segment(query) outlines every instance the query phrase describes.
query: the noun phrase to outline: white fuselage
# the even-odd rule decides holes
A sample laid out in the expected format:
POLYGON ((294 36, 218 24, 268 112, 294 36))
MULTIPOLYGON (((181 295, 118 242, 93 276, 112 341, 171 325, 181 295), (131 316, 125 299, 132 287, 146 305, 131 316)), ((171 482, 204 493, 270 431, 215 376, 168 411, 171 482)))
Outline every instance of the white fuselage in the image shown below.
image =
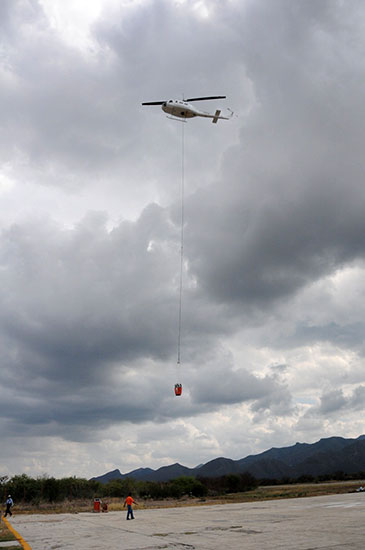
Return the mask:
POLYGON ((170 100, 162 103, 162 110, 170 115, 182 118, 191 118, 197 116, 204 116, 204 114, 196 109, 190 104, 184 101, 176 100, 170 100))
POLYGON ((163 105, 161 107, 164 112, 165 112, 172 116, 182 118, 184 119, 196 117, 196 116, 215 119, 228 119, 225 117, 219 116, 220 110, 218 115, 211 114, 197 109, 193 106, 185 101, 181 100, 169 100, 161 104, 163 105))

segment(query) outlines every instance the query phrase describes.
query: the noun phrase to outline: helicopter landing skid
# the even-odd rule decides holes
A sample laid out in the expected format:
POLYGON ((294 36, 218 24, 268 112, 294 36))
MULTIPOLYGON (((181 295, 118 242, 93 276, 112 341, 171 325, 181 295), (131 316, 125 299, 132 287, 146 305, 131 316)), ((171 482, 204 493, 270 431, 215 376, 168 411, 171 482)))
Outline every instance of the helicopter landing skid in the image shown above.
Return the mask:
POLYGON ((165 117, 175 121, 187 123, 187 120, 184 120, 184 119, 171 116, 167 116, 165 117))

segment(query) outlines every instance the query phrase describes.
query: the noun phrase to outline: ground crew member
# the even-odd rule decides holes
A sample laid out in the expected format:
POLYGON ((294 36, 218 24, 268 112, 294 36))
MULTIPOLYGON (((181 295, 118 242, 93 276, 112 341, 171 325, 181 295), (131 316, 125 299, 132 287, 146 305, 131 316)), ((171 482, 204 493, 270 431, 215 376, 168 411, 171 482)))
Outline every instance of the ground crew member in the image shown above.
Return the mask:
POLYGON ((9 513, 11 517, 12 515, 11 508, 13 505, 13 501, 10 494, 8 497, 6 501, 6 510, 4 516, 5 518, 9 513))
POLYGON ((138 506, 138 504, 132 497, 130 492, 124 502, 124 508, 127 504, 127 515, 126 519, 128 520, 130 519, 134 519, 132 504, 137 504, 138 506))

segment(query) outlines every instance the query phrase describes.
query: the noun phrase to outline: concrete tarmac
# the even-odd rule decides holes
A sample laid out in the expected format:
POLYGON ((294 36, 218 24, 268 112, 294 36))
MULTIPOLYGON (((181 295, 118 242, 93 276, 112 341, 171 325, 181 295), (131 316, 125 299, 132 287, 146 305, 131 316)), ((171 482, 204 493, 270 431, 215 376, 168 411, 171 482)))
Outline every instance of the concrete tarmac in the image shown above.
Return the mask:
POLYGON ((224 548, 255 550, 277 549, 284 550, 339 550, 344 549, 365 550, 365 492, 351 494, 246 503, 162 509, 135 510, 135 520, 126 521, 126 512, 64 514, 54 515, 15 515, 11 520, 12 525, 30 546, 32 550, 181 550, 220 550, 224 548))

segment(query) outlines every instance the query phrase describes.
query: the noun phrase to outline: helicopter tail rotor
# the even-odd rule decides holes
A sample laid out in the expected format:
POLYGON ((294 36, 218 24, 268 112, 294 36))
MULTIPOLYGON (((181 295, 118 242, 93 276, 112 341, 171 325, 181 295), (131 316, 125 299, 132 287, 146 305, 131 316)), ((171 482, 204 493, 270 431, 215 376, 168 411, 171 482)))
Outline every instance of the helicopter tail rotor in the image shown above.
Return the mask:
POLYGON ((216 110, 214 117, 212 121, 212 123, 217 123, 217 122, 219 118, 219 116, 221 112, 221 110, 216 110))

